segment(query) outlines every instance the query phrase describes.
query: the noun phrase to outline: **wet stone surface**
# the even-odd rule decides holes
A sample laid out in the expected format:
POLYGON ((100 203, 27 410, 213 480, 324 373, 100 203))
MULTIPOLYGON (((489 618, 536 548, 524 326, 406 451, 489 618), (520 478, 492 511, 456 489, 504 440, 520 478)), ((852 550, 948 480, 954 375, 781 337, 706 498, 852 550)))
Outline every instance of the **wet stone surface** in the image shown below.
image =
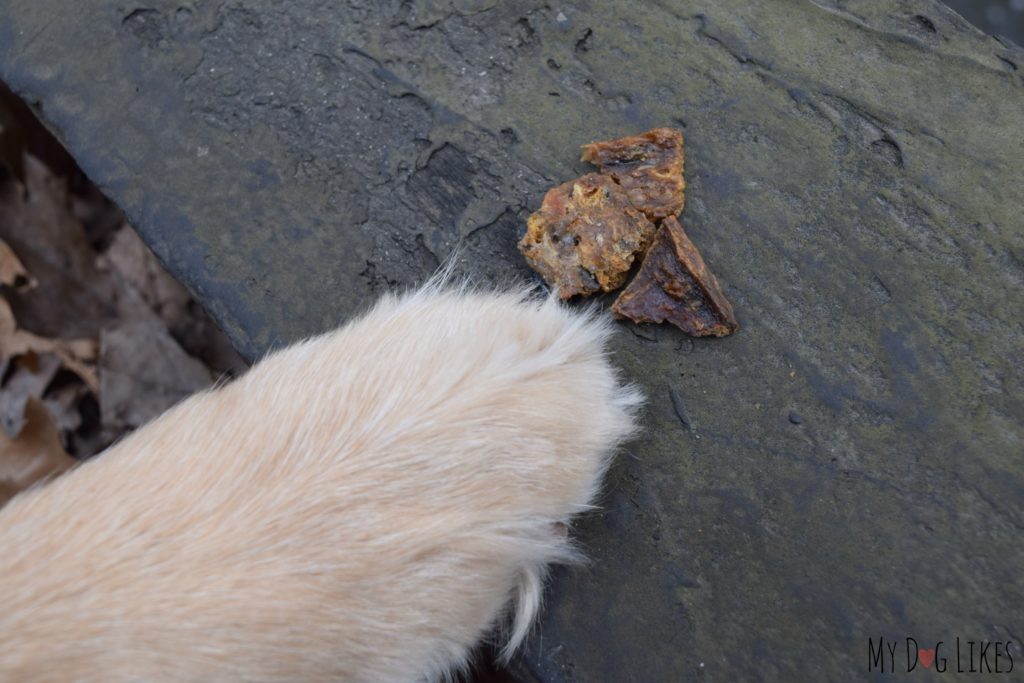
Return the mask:
POLYGON ((379 2, 159 0, 81 4, 73 0, 9 0, 0 6, 0 77, 37 108, 91 177, 120 204, 161 259, 201 298, 248 357, 344 320, 386 290, 422 281, 461 242, 461 268, 490 283, 532 276, 515 247, 546 189, 589 170, 578 161, 580 145, 662 126, 681 128, 686 138, 687 202, 681 219, 735 308, 742 330, 728 339, 688 339, 676 328, 621 325, 613 359, 648 395, 643 434, 614 463, 601 507, 575 529, 592 565, 556 573, 545 614, 520 665, 542 681, 862 680, 867 673, 867 638, 1023 641, 1024 500, 1021 293, 1024 284, 1023 155, 1024 53, 981 33, 932 0, 785 3, 430 0, 379 2))

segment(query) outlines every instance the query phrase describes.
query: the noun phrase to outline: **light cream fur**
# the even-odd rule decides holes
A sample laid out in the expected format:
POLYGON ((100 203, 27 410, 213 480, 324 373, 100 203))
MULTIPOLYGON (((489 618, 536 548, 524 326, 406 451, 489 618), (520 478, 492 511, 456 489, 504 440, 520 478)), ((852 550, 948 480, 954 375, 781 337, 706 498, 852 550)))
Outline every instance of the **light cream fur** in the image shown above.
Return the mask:
POLYGON ((470 650, 497 627, 510 622, 507 652, 522 642, 538 609, 546 565, 573 557, 560 525, 591 504, 614 448, 632 431, 637 393, 619 383, 604 354, 609 324, 519 292, 501 295, 452 290, 435 283, 413 295, 386 298, 361 318, 337 331, 274 353, 234 383, 194 396, 99 456, 45 487, 22 494, 0 512, 0 682, 251 681, 405 683, 438 680, 465 666, 470 650))

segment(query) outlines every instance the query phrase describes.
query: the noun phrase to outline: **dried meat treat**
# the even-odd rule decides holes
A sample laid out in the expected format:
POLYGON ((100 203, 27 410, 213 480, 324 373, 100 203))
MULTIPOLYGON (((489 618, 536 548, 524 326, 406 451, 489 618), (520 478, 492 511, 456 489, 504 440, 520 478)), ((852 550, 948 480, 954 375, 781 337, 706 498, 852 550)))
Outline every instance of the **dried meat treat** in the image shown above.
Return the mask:
POLYGON ((613 140, 592 143, 584 146, 582 160, 598 165, 603 172, 611 176, 626 190, 631 202, 653 221, 672 215, 677 215, 683 210, 685 184, 683 176, 684 152, 681 131, 669 128, 656 128, 642 134, 613 140))
POLYGON ((539 210, 529 217, 527 233, 519 243, 519 248, 532 268, 542 275, 546 282, 557 289, 562 299, 616 289, 623 284, 637 254, 645 250, 654 236, 655 227, 629 200, 625 191, 608 176, 592 173, 554 188, 547 193, 539 210))
POLYGON ((708 269, 699 253, 675 218, 669 216, 662 223, 637 275, 612 306, 613 313, 639 323, 653 323, 670 322, 692 336, 726 336, 736 331, 739 327, 730 304, 724 295, 715 277, 708 269))

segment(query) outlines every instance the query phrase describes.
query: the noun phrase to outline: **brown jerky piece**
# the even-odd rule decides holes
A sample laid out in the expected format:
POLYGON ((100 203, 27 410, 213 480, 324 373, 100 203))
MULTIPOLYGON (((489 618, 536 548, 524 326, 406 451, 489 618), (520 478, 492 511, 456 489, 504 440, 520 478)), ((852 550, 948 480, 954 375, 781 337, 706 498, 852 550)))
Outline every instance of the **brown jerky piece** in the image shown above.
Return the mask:
POLYGON ((646 249, 655 233, 655 227, 629 200, 625 191, 606 175, 592 173, 554 188, 547 193, 539 210, 529 217, 527 234, 519 243, 519 248, 532 268, 542 275, 546 282, 557 289, 562 299, 616 289, 623 284, 636 255, 646 249))
POLYGON ((642 134, 613 140, 592 143, 584 146, 582 160, 598 165, 603 172, 611 176, 626 190, 631 202, 653 221, 672 215, 677 215, 683 210, 685 184, 683 176, 684 156, 683 139, 680 131, 669 128, 656 128, 642 134))
POLYGON ((612 306, 613 313, 639 323, 653 323, 670 322, 691 336, 728 336, 739 328, 731 306, 724 295, 715 277, 707 268, 701 256, 676 219, 670 216, 663 221, 637 275, 612 306))
POLYGON ((583 160, 601 167, 601 171, 608 174, 624 187, 633 205, 642 211, 652 220, 679 215, 685 201, 686 184, 683 178, 683 134, 674 128, 655 128, 645 133, 587 144, 583 148, 583 160))

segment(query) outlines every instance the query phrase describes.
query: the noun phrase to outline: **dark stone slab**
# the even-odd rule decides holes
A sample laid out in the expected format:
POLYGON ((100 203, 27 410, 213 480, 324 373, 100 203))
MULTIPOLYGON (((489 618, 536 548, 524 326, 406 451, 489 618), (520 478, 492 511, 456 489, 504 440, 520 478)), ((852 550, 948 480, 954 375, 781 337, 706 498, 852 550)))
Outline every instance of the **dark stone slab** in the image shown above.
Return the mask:
POLYGON ((1024 397, 1024 296, 1024 53, 986 37, 931 0, 697 3, 476 0, 381 2, 163 0, 79 3, 75 0, 7 0, 0 8, 0 76, 38 108, 88 172, 125 210, 163 260, 199 295, 248 356, 342 321, 386 289, 423 280, 461 241, 463 269, 497 283, 526 274, 514 244, 546 188, 584 170, 576 161, 581 143, 666 125, 685 129, 689 201, 682 221, 733 301, 743 329, 728 340, 689 340, 673 329, 622 326, 614 358, 649 394, 645 433, 614 465, 602 511, 580 525, 581 544, 595 561, 586 569, 560 571, 524 664, 543 681, 861 680, 868 675, 868 638, 914 638, 925 648, 942 639, 952 668, 954 639, 1013 640, 1019 656, 1024 630, 1024 397))

